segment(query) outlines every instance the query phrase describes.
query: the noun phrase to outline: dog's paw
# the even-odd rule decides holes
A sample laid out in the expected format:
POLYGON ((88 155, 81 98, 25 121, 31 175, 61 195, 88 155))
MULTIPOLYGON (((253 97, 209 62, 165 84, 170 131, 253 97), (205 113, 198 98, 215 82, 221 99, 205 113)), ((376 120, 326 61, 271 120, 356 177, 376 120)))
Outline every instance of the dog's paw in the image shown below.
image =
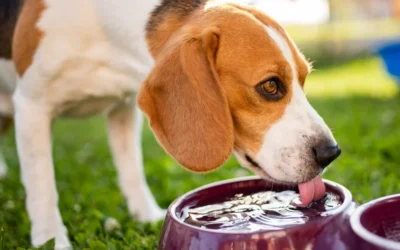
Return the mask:
POLYGON ((60 250, 71 250, 73 249, 71 244, 68 238, 67 232, 64 226, 59 230, 55 229, 47 228, 43 230, 37 230, 33 229, 32 232, 31 238, 32 244, 35 248, 38 248, 42 246, 52 239, 55 239, 55 248, 53 249, 60 250))
POLYGON ((138 216, 138 219, 143 222, 149 222, 154 223, 162 220, 165 218, 166 214, 167 211, 158 207, 156 208, 158 209, 153 209, 151 212, 144 215, 138 216))
POLYGON ((135 206, 135 208, 130 207, 130 213, 141 222, 150 222, 152 223, 157 222, 164 219, 166 214, 166 210, 162 209, 157 206, 147 207, 141 207, 139 208, 135 206))
POLYGON ((55 250, 73 250, 73 248, 68 238, 68 235, 63 233, 60 234, 56 236, 55 250))
POLYGON ((161 209, 158 205, 147 186, 141 186, 136 189, 131 189, 127 198, 127 203, 130 214, 136 218, 140 221, 145 222, 156 222, 165 218, 166 210, 161 209))

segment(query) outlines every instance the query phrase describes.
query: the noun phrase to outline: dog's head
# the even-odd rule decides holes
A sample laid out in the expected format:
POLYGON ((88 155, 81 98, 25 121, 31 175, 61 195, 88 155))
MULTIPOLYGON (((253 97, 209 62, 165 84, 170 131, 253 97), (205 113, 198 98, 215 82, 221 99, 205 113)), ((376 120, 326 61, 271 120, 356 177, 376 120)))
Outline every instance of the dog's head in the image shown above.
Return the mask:
POLYGON ((297 183, 308 181, 320 174, 326 166, 341 153, 329 129, 323 120, 311 106, 307 100, 303 89, 306 78, 310 71, 310 66, 280 25, 266 15, 256 9, 230 4, 219 6, 210 6, 186 19, 185 23, 156 54, 156 65, 144 83, 138 97, 138 103, 149 119, 151 127, 162 146, 184 167, 197 172, 206 172, 217 168, 223 164, 233 152, 241 164, 267 179, 278 182, 297 183))

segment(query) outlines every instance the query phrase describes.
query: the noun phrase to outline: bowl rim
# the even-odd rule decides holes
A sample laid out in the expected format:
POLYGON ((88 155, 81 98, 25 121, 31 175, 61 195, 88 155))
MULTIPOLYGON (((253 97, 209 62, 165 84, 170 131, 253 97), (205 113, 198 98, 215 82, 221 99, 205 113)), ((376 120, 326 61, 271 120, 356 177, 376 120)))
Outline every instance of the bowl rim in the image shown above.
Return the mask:
POLYGON ((358 207, 353 213, 350 218, 350 224, 352 229, 361 239, 370 243, 376 246, 381 247, 387 249, 400 249, 400 243, 379 236, 371 232, 364 227, 361 222, 361 215, 369 208, 377 204, 384 202, 390 202, 391 199, 396 198, 400 199, 400 194, 393 194, 395 195, 390 195, 373 200, 358 207))
MULTIPOLYGON (((217 234, 239 235, 256 234, 263 233, 267 232, 285 230, 285 231, 290 230, 296 229, 302 227, 302 225, 295 225, 291 227, 283 229, 269 229, 257 231, 250 232, 232 231, 225 231, 203 228, 194 226, 186 223, 181 220, 177 216, 175 211, 179 204, 183 202, 185 198, 197 192, 210 188, 218 186, 242 181, 263 180, 260 176, 249 176, 245 177, 234 178, 230 179, 216 182, 202 186, 184 194, 179 197, 170 205, 168 209, 168 213, 171 219, 178 223, 182 225, 196 230, 202 232, 207 232, 217 234)), ((353 201, 353 198, 351 193, 347 188, 342 185, 335 182, 329 180, 323 179, 324 183, 329 185, 340 190, 343 194, 344 198, 342 205, 334 210, 332 216, 336 216, 338 215, 349 207, 353 201)))

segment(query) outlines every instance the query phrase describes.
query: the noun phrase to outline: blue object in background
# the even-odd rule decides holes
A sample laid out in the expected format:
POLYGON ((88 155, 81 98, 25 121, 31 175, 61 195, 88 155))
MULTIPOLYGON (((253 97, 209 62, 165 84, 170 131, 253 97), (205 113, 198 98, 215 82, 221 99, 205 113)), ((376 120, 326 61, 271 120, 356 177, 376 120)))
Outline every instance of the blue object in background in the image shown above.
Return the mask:
POLYGON ((386 44, 378 49, 378 53, 380 54, 384 62, 385 63, 386 69, 396 80, 399 86, 400 86, 400 41, 396 41, 398 42, 394 42, 386 44))

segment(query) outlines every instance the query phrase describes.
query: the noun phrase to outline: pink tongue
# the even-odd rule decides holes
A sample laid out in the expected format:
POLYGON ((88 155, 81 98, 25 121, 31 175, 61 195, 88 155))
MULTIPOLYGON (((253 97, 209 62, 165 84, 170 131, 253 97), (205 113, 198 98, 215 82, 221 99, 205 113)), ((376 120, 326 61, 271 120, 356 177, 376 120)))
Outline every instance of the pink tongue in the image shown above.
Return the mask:
POLYGON ((300 206, 307 206, 313 201, 321 199, 324 197, 326 191, 325 186, 320 176, 319 176, 309 182, 298 184, 298 188, 299 188, 301 202, 300 206))

